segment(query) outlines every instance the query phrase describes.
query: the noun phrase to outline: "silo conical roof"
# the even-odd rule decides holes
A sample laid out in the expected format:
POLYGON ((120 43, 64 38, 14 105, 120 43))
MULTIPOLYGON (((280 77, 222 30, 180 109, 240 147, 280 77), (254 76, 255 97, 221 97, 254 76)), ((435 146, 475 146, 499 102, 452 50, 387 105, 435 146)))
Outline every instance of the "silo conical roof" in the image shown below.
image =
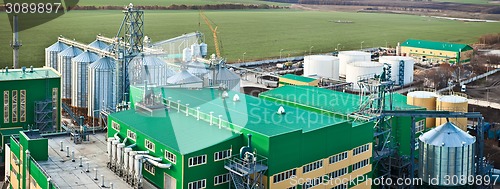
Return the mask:
POLYGON ((97 54, 86 51, 87 52, 84 52, 77 56, 72 59, 72 61, 77 62, 86 62, 90 63, 95 62, 98 58, 99 60, 99 56, 97 54))
POLYGON ((68 48, 69 46, 61 42, 57 41, 57 42, 46 48, 46 50, 50 51, 59 52, 64 50, 68 48))
POLYGON ((185 84, 202 82, 202 80, 194 75, 190 73, 186 70, 182 70, 182 71, 172 76, 167 79, 167 83, 172 84, 185 84))
POLYGON ((425 133, 419 137, 420 141, 432 145, 436 146, 449 147, 460 147, 471 144, 475 142, 475 138, 459 128, 449 121, 425 133))
POLYGON ((69 47, 62 51, 57 55, 61 56, 64 56, 73 57, 82 53, 83 51, 80 49, 72 46, 70 47, 69 47))

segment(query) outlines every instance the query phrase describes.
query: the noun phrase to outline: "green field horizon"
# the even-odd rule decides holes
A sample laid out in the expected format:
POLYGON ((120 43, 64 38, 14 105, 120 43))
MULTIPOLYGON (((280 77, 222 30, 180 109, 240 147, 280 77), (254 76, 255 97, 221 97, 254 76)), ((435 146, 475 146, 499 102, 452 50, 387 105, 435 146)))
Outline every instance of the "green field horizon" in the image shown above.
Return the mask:
MULTIPOLYGON (((310 50, 314 53, 322 53, 334 51, 338 43, 341 50, 359 49, 361 41, 365 47, 393 46, 409 38, 452 42, 459 43, 475 43, 480 35, 491 33, 497 33, 500 29, 500 23, 484 23, 453 21, 420 16, 393 14, 341 12, 326 12, 287 10, 228 10, 224 11, 206 11, 205 14, 218 25, 219 37, 222 41, 223 56, 230 62, 238 62, 246 51, 245 60, 254 60, 279 57, 279 50, 283 49, 283 56, 294 56, 308 54, 310 50), (337 20, 348 21, 353 23, 336 23, 337 20)), ((123 18, 121 11, 113 10, 101 10, 97 11, 71 11, 57 19, 31 29, 20 32, 19 36, 23 44, 20 50, 20 66, 44 66, 44 49, 57 41, 57 37, 61 35, 86 43, 92 42, 98 33, 112 38, 116 33, 123 18)), ((200 31, 205 34, 210 53, 214 53, 212 34, 202 20, 200 27, 198 24, 200 20, 198 11, 147 11, 145 13, 145 34, 152 38, 152 42, 159 41, 196 31, 200 31)), ((12 40, 11 30, 7 22, 0 22, 0 58, 0 67, 12 66, 12 50, 9 46, 9 41, 12 40)), ((0 20, 8 19, 5 13, 0 13, 0 20)))

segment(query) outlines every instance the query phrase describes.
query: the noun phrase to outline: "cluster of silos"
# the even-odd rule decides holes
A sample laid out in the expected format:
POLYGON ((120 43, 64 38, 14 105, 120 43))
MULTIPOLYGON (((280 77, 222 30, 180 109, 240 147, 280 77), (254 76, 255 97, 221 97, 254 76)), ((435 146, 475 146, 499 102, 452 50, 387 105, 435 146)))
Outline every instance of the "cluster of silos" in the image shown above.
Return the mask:
POLYGON ((62 51, 68 48, 68 45, 65 44, 58 41, 45 49, 45 66, 55 68, 53 69, 58 70, 58 54, 62 51))
POLYGON ((87 105, 88 109, 87 115, 95 118, 99 116, 99 112, 97 111, 109 109, 113 110, 116 105, 116 89, 114 86, 116 78, 115 69, 116 63, 114 59, 109 57, 102 57, 92 63, 88 67, 88 101, 87 105))
POLYGON ((205 79, 208 83, 204 84, 207 86, 221 86, 221 85, 225 87, 229 90, 240 92, 240 80, 241 80, 240 76, 224 66, 220 66, 216 69, 211 70, 208 74, 207 73, 205 79))
POLYGON ((187 64, 188 68, 188 72, 198 77, 198 78, 203 79, 206 74, 208 73, 207 66, 206 64, 196 61, 194 61, 187 64))
POLYGON ((413 82, 414 70, 414 65, 415 61, 414 59, 410 57, 400 56, 382 56, 378 59, 380 63, 387 64, 391 66, 391 75, 390 73, 391 78, 389 78, 393 81, 395 85, 399 85, 403 86, 409 84, 413 82))
POLYGON ((189 62, 195 60, 196 60, 196 58, 206 57, 208 52, 207 45, 206 43, 200 43, 202 44, 194 43, 189 46, 190 47, 185 47, 182 51, 182 61, 185 62, 189 62))
MULTIPOLYGON (((407 94, 407 104, 417 106, 424 107, 428 110, 446 111, 457 112, 468 112, 468 101, 466 97, 455 94, 445 95, 440 95, 435 92, 429 91, 412 91, 407 94)), ((426 118, 426 127, 429 128, 441 125, 447 122, 446 118, 426 118)), ((467 118, 449 118, 449 121, 461 129, 465 131, 467 130, 467 118)))
POLYGON ((337 57, 325 55, 310 55, 304 57, 304 76, 316 76, 329 78, 337 80, 339 79, 339 58, 337 57))
POLYGON ((436 187, 449 187, 466 185, 469 183, 466 181, 475 176, 474 172, 475 164, 474 153, 475 155, 475 138, 465 132, 450 122, 444 122, 443 124, 425 133, 419 137, 419 147, 420 151, 419 156, 419 177, 427 184, 436 187))
POLYGON ((193 88, 199 88, 203 87, 203 80, 196 76, 190 73, 187 68, 181 68, 181 71, 172 76, 167 79, 167 83, 169 87, 174 87, 193 88))

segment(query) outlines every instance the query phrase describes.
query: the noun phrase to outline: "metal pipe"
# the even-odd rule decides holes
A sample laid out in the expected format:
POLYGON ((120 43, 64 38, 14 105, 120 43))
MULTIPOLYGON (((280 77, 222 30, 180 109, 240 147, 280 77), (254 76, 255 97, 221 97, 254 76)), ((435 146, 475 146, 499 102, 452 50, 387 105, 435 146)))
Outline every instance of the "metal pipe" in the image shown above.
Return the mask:
POLYGON ((66 157, 70 157, 69 145, 68 147, 67 145, 66 150, 67 154, 66 152, 66 157))
POLYGON ((126 144, 121 143, 119 144, 117 144, 117 164, 120 166, 124 165, 123 164, 122 160, 123 154, 123 150, 122 150, 125 145, 126 144))
POLYGON ((148 158, 146 158, 146 162, 147 161, 151 164, 159 168, 168 169, 170 169, 171 165, 170 163, 168 164, 164 164, 153 160, 148 158))
POLYGON ((112 150, 111 154, 112 156, 111 163, 113 164, 115 163, 117 158, 116 159, 117 153, 116 154, 117 150, 117 146, 118 142, 119 141, 116 140, 112 141, 112 150))
POLYGON ((104 175, 101 175, 101 184, 102 182, 101 187, 105 187, 104 180, 104 175))
POLYGON ((113 184, 114 183, 110 182, 110 189, 113 189, 113 184))
POLYGON ((97 175, 98 175, 97 168, 94 168, 95 174, 94 180, 98 180, 97 175))
POLYGON ((111 150, 112 141, 116 139, 112 137, 110 137, 109 139, 108 137, 107 144, 107 150, 108 156, 111 156, 111 152, 112 148, 111 150))
POLYGON ((80 156, 79 158, 80 162, 79 167, 83 167, 82 157, 80 156))
POLYGON ((74 162, 75 162, 75 155, 74 157, 75 152, 73 150, 72 152, 71 155, 72 153, 71 157, 71 161, 74 162))
POLYGON ((129 154, 132 150, 132 148, 124 148, 123 160, 124 158, 123 163, 124 163, 123 168, 126 171, 124 172, 129 172, 129 154))
POLYGON ((134 144, 129 145, 124 148, 132 148, 136 147, 136 146, 135 142, 134 144))
POLYGON ((89 162, 88 164, 87 162, 87 167, 85 172, 88 172, 86 173, 90 172, 89 168, 90 166, 89 162))
POLYGON ((185 109, 186 116, 189 116, 189 107, 188 109, 189 105, 189 104, 184 105, 186 106, 186 111, 185 109))
POLYGON ((64 148, 63 145, 63 141, 60 141, 60 151, 64 151, 63 148, 64 148))
POLYGON ((116 140, 118 140, 119 143, 121 139, 120 138, 118 135, 118 132, 114 134, 115 141, 116 140))

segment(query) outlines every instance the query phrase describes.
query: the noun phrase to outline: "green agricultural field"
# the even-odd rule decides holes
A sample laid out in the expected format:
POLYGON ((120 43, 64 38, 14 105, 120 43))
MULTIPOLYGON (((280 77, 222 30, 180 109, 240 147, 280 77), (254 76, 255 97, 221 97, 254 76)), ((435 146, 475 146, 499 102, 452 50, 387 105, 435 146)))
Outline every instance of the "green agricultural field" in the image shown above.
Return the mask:
POLYGON ((130 3, 144 5, 153 5, 168 6, 173 4, 182 5, 180 4, 191 5, 195 5, 218 4, 230 3, 237 4, 260 4, 279 5, 283 6, 289 4, 270 2, 259 0, 80 0, 78 5, 85 6, 109 6, 107 5, 116 6, 120 6, 127 5, 130 3))
MULTIPOLYGON (((354 49, 359 49, 363 40, 363 47, 382 46, 388 45, 392 46, 409 38, 446 41, 461 43, 474 43, 481 34, 496 33, 500 30, 500 23, 478 23, 455 21, 408 15, 367 13, 329 12, 298 11, 290 10, 255 10, 239 11, 206 11, 205 15, 218 24, 219 36, 222 41, 223 55, 231 62, 238 62, 246 51, 245 60, 251 60, 273 57, 279 57, 279 50, 283 49, 283 56, 309 54, 310 49, 314 53, 322 53, 334 51, 337 45, 343 50, 354 49), (337 20, 353 22, 351 23, 336 23, 337 20)), ((20 64, 24 66, 40 66, 44 64, 44 49, 56 41, 59 35, 89 43, 95 39, 95 35, 100 34, 111 37, 115 35, 123 17, 121 11, 108 11, 72 11, 53 21, 19 33, 23 44, 20 50, 20 64)), ((205 34, 210 51, 214 52, 212 35, 205 23, 198 24, 200 19, 197 11, 145 11, 145 33, 152 38, 153 42, 171 38, 182 34, 199 30, 205 34)), ((6 22, 0 22, 0 67, 11 65, 12 51, 9 46, 11 29, 6 22)), ((0 20, 6 19, 6 14, 1 13, 0 20)))

